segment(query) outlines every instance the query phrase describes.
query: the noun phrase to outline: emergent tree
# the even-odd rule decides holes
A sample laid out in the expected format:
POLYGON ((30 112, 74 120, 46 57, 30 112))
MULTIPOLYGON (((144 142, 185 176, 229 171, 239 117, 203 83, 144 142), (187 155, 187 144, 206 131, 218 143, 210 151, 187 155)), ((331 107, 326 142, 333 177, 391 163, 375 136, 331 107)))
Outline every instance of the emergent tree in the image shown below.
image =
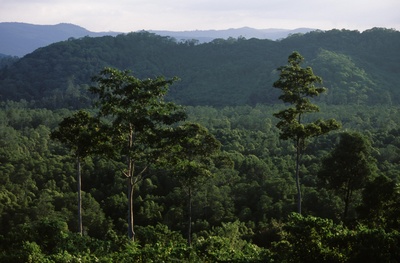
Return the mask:
POLYGON ((173 166, 174 171, 173 172, 178 178, 183 187, 187 190, 188 202, 188 244, 191 245, 192 207, 192 193, 194 189, 204 179, 212 175, 211 169, 213 166, 213 156, 220 150, 221 144, 206 128, 196 123, 186 123, 174 129, 172 136, 171 141, 175 142, 172 146, 170 158, 168 158, 169 163, 173 166))
POLYGON ((105 141, 105 138, 101 138, 102 134, 97 132, 100 127, 100 123, 87 112, 81 110, 69 117, 64 118, 59 124, 58 128, 51 133, 51 138, 59 141, 68 147, 73 153, 76 159, 77 175, 78 209, 78 230, 81 236, 83 232, 82 213, 81 176, 81 161, 90 154, 95 152, 99 145, 105 141))
POLYGON ((186 115, 182 108, 171 102, 166 102, 164 99, 167 93, 169 85, 173 83, 176 79, 171 79, 167 80, 162 77, 140 80, 133 76, 127 71, 121 71, 110 68, 106 68, 93 80, 97 82, 97 85, 90 88, 91 93, 98 95, 97 105, 99 109, 99 115, 109 127, 106 131, 110 139, 115 153, 113 158, 122 158, 126 164, 126 168, 123 172, 127 179, 128 191, 128 237, 134 241, 134 204, 133 200, 135 187, 137 187, 137 183, 142 180, 145 172, 148 169, 149 165, 158 163, 167 152, 162 147, 164 139, 163 137, 164 131, 169 126, 185 119, 186 115))
POLYGON ((335 191, 341 195, 345 205, 342 219, 346 220, 348 215, 349 207, 352 198, 355 191, 363 188, 370 177, 373 177, 377 170, 376 161, 371 155, 372 147, 368 138, 358 133, 342 133, 339 144, 335 148, 323 161, 321 170, 318 175, 326 187, 335 191))
POLYGON ((272 85, 276 88, 282 89, 283 94, 278 98, 285 103, 291 104, 292 106, 273 115, 279 119, 279 121, 276 126, 280 129, 280 138, 284 140, 293 140, 296 151, 296 164, 295 175, 297 191, 297 210, 301 215, 301 191, 299 173, 299 169, 301 157, 309 138, 325 134, 333 130, 340 128, 340 124, 335 119, 323 120, 318 120, 307 123, 303 123, 303 118, 305 114, 318 112, 320 107, 311 103, 309 98, 318 96, 327 90, 323 87, 316 87, 314 83, 321 83, 322 79, 314 74, 311 67, 304 68, 300 65, 304 59, 298 52, 293 52, 288 58, 288 64, 277 69, 280 73, 280 78, 272 85))

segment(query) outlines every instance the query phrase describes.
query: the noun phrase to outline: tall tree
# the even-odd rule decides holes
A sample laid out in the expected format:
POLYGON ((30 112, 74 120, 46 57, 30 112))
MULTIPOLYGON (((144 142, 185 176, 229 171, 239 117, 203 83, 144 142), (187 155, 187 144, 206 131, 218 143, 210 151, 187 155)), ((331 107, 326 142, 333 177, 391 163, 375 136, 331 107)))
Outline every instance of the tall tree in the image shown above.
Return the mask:
POLYGON ((182 108, 171 102, 166 102, 164 99, 167 93, 169 85, 173 83, 176 79, 171 79, 167 80, 162 77, 141 80, 134 77, 127 71, 121 71, 110 68, 106 68, 93 80, 97 82, 97 85, 90 88, 91 93, 98 95, 97 105, 99 109, 99 117, 105 118, 109 125, 107 132, 116 154, 113 157, 125 159, 126 164, 126 168, 123 172, 127 179, 128 191, 128 237, 134 241, 134 207, 133 200, 135 187, 139 181, 143 179, 144 174, 150 165, 159 162, 161 157, 166 154, 162 146, 164 130, 169 126, 185 119, 186 115, 182 108))
POLYGON ((343 220, 347 219, 349 207, 353 194, 357 190, 362 189, 368 181, 369 177, 373 176, 377 170, 376 165, 376 160, 371 155, 372 148, 369 139, 358 133, 343 133, 341 136, 340 141, 330 155, 323 160, 322 167, 319 173, 319 177, 327 188, 332 189, 341 195, 345 205, 343 213, 343 220))
POLYGON ((379 227, 387 229, 397 229, 399 225, 400 220, 398 216, 400 211, 400 197, 399 186, 395 181, 384 175, 380 175, 372 181, 367 182, 362 192, 362 204, 357 209, 359 219, 363 220, 363 223, 373 228, 377 228, 379 227))
POLYGON ((178 127, 172 132, 172 140, 174 143, 171 150, 171 154, 168 160, 173 167, 174 173, 178 178, 180 182, 187 192, 188 202, 188 234, 187 239, 189 246, 191 244, 192 209, 192 200, 193 190, 200 184, 202 180, 212 175, 211 170, 213 163, 212 156, 216 154, 220 149, 221 145, 219 141, 204 127, 196 123, 186 123, 178 127))
POLYGON ((78 232, 82 235, 83 231, 82 214, 81 175, 81 161, 90 154, 93 153, 100 142, 104 142, 105 138, 101 138, 101 133, 96 133, 100 126, 100 123, 87 112, 81 110, 69 117, 64 118, 59 124, 57 129, 54 130, 51 134, 51 138, 59 141, 67 146, 71 150, 72 150, 76 160, 78 203, 78 232))
POLYGON ((279 119, 279 121, 276 126, 280 129, 280 138, 284 140, 293 140, 296 151, 296 164, 295 175, 297 191, 297 210, 301 215, 301 199, 302 201, 300 182, 299 171, 301 156, 305 148, 309 138, 322 135, 339 128, 340 124, 335 119, 323 120, 317 120, 305 124, 303 119, 305 114, 318 112, 320 107, 310 102, 310 98, 318 96, 327 90, 323 87, 317 87, 314 83, 321 83, 322 79, 314 74, 311 67, 302 68, 300 64, 305 60, 298 52, 293 52, 288 58, 288 64, 277 69, 280 73, 280 78, 272 85, 276 88, 281 89, 283 94, 278 98, 284 102, 293 105, 273 115, 279 119))

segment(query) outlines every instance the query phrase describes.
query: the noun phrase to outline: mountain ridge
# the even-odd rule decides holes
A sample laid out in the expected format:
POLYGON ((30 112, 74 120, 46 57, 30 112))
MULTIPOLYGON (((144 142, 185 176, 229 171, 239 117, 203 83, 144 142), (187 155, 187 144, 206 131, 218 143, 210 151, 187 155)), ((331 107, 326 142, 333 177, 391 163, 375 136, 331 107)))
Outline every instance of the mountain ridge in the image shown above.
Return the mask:
POLYGON ((92 32, 82 27, 72 24, 66 23, 62 23, 54 25, 39 25, 17 22, 0 22, 0 39, 3 39, 0 43, 0 53, 5 55, 21 57, 36 50, 37 48, 44 47, 53 43, 66 40, 70 38, 78 38, 87 36, 96 37, 108 35, 113 36, 121 33, 117 32, 92 32))
MULTIPOLYGON (((21 57, 32 52, 38 48, 46 46, 56 42, 63 41, 73 38, 79 38, 87 36, 92 37, 111 36, 115 36, 119 34, 124 34, 127 32, 92 32, 78 25, 67 23, 61 23, 54 25, 40 25, 18 22, 0 22, 0 29, 0 54, 21 57)), ((268 39, 275 40, 286 37, 291 34, 302 33, 306 33, 315 30, 310 28, 286 29, 256 29, 248 27, 232 28, 224 30, 204 30, 182 31, 154 30, 144 30, 163 36, 167 36, 175 38, 179 41, 183 41, 196 39, 201 43, 209 42, 217 38, 221 38, 226 39, 230 37, 236 38, 240 37, 251 38, 268 39)))
POLYGON ((286 29, 271 28, 265 29, 257 29, 249 27, 242 27, 240 28, 232 28, 221 30, 204 30, 182 31, 177 31, 149 30, 149 32, 157 34, 163 36, 170 36, 178 39, 179 40, 183 40, 198 39, 200 43, 209 42, 215 39, 220 38, 226 39, 230 37, 236 38, 240 37, 249 38, 265 39, 276 40, 284 38, 292 34, 301 33, 306 33, 317 29, 308 28, 286 29))

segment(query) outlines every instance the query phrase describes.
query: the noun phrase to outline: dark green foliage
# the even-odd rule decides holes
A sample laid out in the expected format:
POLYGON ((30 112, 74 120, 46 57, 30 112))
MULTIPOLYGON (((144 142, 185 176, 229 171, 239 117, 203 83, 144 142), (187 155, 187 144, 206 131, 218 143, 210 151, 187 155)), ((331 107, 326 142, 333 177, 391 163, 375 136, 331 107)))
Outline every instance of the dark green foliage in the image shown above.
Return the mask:
MULTIPOLYGON (((96 39, 86 38, 58 43, 42 49, 3 68, 0 74, 1 100, 10 98, 18 101, 0 101, 0 262, 293 262, 397 262, 399 255, 399 200, 398 185, 400 176, 399 109, 397 105, 398 31, 374 29, 363 32, 335 30, 293 36, 277 42, 260 40, 230 39, 199 45, 184 43, 144 32, 96 39), (336 133, 316 138, 304 151, 301 166, 304 217, 290 214, 295 208, 296 192, 293 175, 293 144, 279 139, 280 133, 272 113, 283 110, 281 105, 243 105, 275 102, 278 95, 271 83, 278 78, 275 69, 292 50, 298 50, 307 57, 316 74, 323 77, 330 92, 316 98, 322 119, 339 119, 345 129, 358 132, 370 138, 371 160, 376 159, 376 175, 358 190, 349 209, 352 221, 343 222, 342 212, 345 205, 341 193, 321 186, 316 175, 323 165, 322 159, 334 151, 339 139, 336 133), (75 159, 70 156, 70 148, 50 140, 50 134, 65 117, 76 126, 65 125, 80 145, 101 141, 104 147, 98 148, 114 160, 97 156, 89 156, 82 162, 83 236, 77 235, 75 159), (62 107, 77 108, 90 104, 94 95, 88 93, 89 77, 105 66, 133 69, 138 79, 127 72, 109 69, 93 80, 100 82, 98 95, 104 96, 101 121, 111 126, 106 131, 112 141, 84 131, 87 126, 103 132, 104 127, 93 121, 87 111, 80 112, 83 122, 67 118, 75 113, 62 107), (130 154, 139 158, 135 165, 142 180, 136 181, 134 195, 137 242, 133 243, 126 236, 127 223, 126 158, 130 154), (137 124, 138 131, 152 131, 146 136, 137 135, 134 150, 125 149, 129 138, 122 132, 130 127, 124 116, 137 124), (196 188, 192 193, 192 246, 187 246, 187 188, 181 186, 190 184, 196 188), (184 117, 180 107, 168 102, 170 98, 186 104, 220 106, 199 106, 187 108, 189 124, 178 122, 184 117), (179 132, 180 145, 169 139, 172 132, 179 132), (173 75, 179 75, 182 80, 176 83, 173 75), (216 156, 212 154, 218 147, 222 151, 216 156), (122 146, 111 152, 109 146, 122 146), (167 86, 173 83, 169 93, 166 97, 167 86), (149 141, 152 150, 143 146, 149 141), (174 149, 175 162, 170 151, 164 151, 174 149), (112 98, 110 89, 118 95, 112 98), (135 109, 124 111, 129 105, 135 109), (166 75, 166 79, 153 76, 166 75), (164 114, 170 109, 174 114, 164 114)), ((311 113, 305 121, 313 121, 315 116, 311 113)), ((92 153, 92 149, 86 148, 81 153, 92 153)), ((355 153, 356 146, 344 152, 355 153)))
POLYGON ((347 229, 340 225, 336 225, 330 220, 310 216, 304 217, 298 214, 292 214, 289 218, 288 222, 284 225, 282 233, 282 240, 274 245, 274 249, 277 256, 276 261, 281 262, 348 262, 346 247, 341 239, 345 237, 347 229))
POLYGON ((243 223, 236 222, 223 224, 219 227, 214 228, 210 231, 200 234, 201 236, 197 237, 194 243, 194 248, 202 262, 269 262, 271 255, 268 250, 262 249, 255 245, 250 243, 245 239, 247 235, 252 235, 251 231, 243 223))
POLYGON ((348 215, 349 207, 353 198, 357 191, 363 188, 367 182, 373 178, 376 172, 376 161, 371 155, 372 148, 369 139, 358 133, 342 133, 340 139, 340 141, 330 155, 323 160, 322 168, 318 175, 321 180, 323 185, 327 188, 335 191, 341 195, 345 205, 342 219, 346 220, 348 215))
POLYGON ((138 184, 144 177, 144 173, 152 165, 156 166, 170 153, 164 145, 165 135, 170 126, 185 119, 186 115, 181 107, 172 102, 166 102, 164 98, 168 92, 168 88, 176 79, 166 80, 162 77, 141 80, 129 74, 129 72, 110 68, 106 68, 92 79, 98 83, 89 90, 98 97, 95 103, 99 111, 98 116, 102 121, 102 128, 91 127, 92 134, 103 134, 106 141, 110 142, 106 148, 101 146, 105 143, 101 140, 91 143, 94 149, 99 149, 99 153, 104 155, 113 160, 127 163, 122 173, 127 180, 128 190, 128 235, 133 241, 135 236, 134 227, 134 194, 138 184))
MULTIPOLYGON (((59 127, 51 133, 51 138, 60 142, 67 146, 73 153, 76 159, 76 165, 77 175, 76 179, 78 183, 77 185, 78 199, 78 230, 81 235, 83 233, 82 212, 82 197, 81 186, 82 182, 81 169, 81 163, 84 158, 91 154, 98 153, 104 151, 104 147, 107 143, 108 139, 104 134, 99 132, 102 126, 99 120, 91 117, 89 113, 81 110, 74 114, 73 116, 64 118, 62 122, 60 122, 59 127)), ((111 151, 110 147, 107 147, 107 150, 111 151)))
POLYGON ((213 158, 220 150, 220 143, 213 135, 209 133, 207 129, 196 123, 185 123, 169 132, 167 143, 168 147, 164 147, 164 151, 168 151, 170 155, 166 158, 167 166, 177 178, 181 185, 187 193, 183 198, 188 198, 188 244, 191 245, 192 227, 192 200, 193 194, 197 189, 198 185, 204 182, 208 177, 212 176, 212 172, 214 164, 213 158))
POLYGON ((9 67, 19 59, 18 57, 7 56, 2 54, 0 54, 0 70, 4 68, 5 70, 9 67))
POLYGON ((279 79, 274 83, 274 87, 279 89, 283 92, 278 98, 284 102, 292 106, 273 115, 280 120, 276 125, 281 131, 280 138, 284 140, 290 139, 295 141, 296 147, 302 151, 305 147, 308 138, 310 138, 325 134, 340 127, 340 125, 336 120, 332 119, 326 121, 318 120, 308 123, 304 123, 307 114, 318 112, 320 108, 316 105, 311 103, 310 98, 319 96, 327 90, 314 85, 323 82, 321 78, 315 75, 310 67, 304 68, 300 66, 304 59, 298 52, 293 52, 288 59, 288 65, 278 68, 280 75, 279 79))
POLYGON ((362 204, 357 210, 363 223, 371 227, 390 229, 397 229, 400 225, 398 215, 400 208, 400 194, 398 190, 398 186, 395 181, 392 180, 386 176, 381 175, 372 181, 367 182, 362 194, 362 204))
POLYGON ((400 235, 398 231, 387 232, 380 228, 374 228, 372 229, 364 227, 360 227, 355 231, 351 232, 348 239, 349 246, 351 249, 349 252, 349 258, 348 262, 372 262, 376 263, 381 262, 398 262, 400 255, 399 251, 400 245, 400 235))
POLYGON ((302 196, 300 186, 300 160, 308 140, 311 138, 323 135, 340 128, 341 125, 335 119, 323 120, 319 119, 314 121, 304 121, 307 115, 319 111, 319 107, 311 103, 310 98, 318 96, 327 89, 314 85, 322 82, 321 78, 315 75, 310 67, 304 68, 300 65, 304 59, 298 52, 293 52, 288 58, 288 64, 278 68, 279 73, 279 79, 272 85, 276 88, 280 89, 283 93, 278 98, 284 102, 291 105, 287 108, 276 113, 273 115, 280 120, 275 126, 280 130, 280 139, 292 141, 296 150, 296 162, 295 175, 297 191, 297 210, 301 215, 301 210, 302 196))
POLYGON ((345 30, 316 31, 301 35, 295 35, 279 41, 247 39, 216 40, 210 43, 195 45, 180 43, 171 38, 158 36, 147 32, 130 33, 113 37, 109 36, 96 38, 87 37, 56 43, 37 50, 0 71, 0 86, 1 100, 35 100, 36 105, 54 108, 65 107, 81 108, 90 105, 90 97, 86 88, 91 85, 90 78, 106 66, 132 70, 138 78, 152 78, 159 75, 168 77, 179 76, 181 81, 175 84, 168 97, 184 105, 210 105, 218 107, 262 103, 272 104, 277 102, 278 92, 271 87, 276 78, 276 68, 284 63, 284 58, 295 49, 306 57, 316 74, 322 77, 329 92, 317 100, 336 105, 351 104, 371 104, 378 105, 390 103, 398 104, 400 96, 398 86, 400 33, 394 30, 378 28, 362 32, 345 30))
POLYGON ((279 133, 271 114, 281 108, 261 105, 255 107, 243 106, 218 109, 207 107, 188 107, 189 121, 205 126, 221 143, 222 156, 213 159, 213 176, 199 184, 193 197, 193 236, 191 248, 187 246, 186 235, 187 199, 181 198, 187 194, 175 176, 164 169, 155 170, 139 183, 140 190, 135 197, 137 243, 129 242, 126 237, 126 185, 120 169, 124 164, 90 156, 82 164, 84 236, 76 235, 76 198, 75 159, 69 155, 69 149, 50 140, 50 133, 64 117, 73 115, 69 110, 53 111, 29 108, 25 103, 8 102, 1 105, 0 168, 1 191, 0 214, 0 262, 26 262, 29 258, 44 262, 73 262, 79 259, 83 262, 107 262, 129 260, 139 262, 146 258, 156 261, 161 258, 197 262, 217 261, 258 262, 280 261, 284 258, 304 252, 305 247, 295 245, 297 235, 308 237, 306 244, 315 254, 307 254, 306 259, 332 260, 338 262, 358 262, 366 256, 377 262, 394 262, 398 255, 398 211, 399 203, 397 188, 400 153, 400 145, 397 141, 400 114, 398 107, 338 106, 321 106, 321 118, 342 118, 344 128, 361 131, 369 130, 372 145, 375 150, 369 153, 378 160, 377 169, 386 175, 369 182, 358 196, 361 207, 351 209, 355 219, 363 227, 345 228, 340 221, 344 205, 338 192, 320 188, 315 178, 323 157, 332 151, 339 140, 335 134, 317 138, 305 151, 302 166, 304 197, 303 212, 314 216, 310 218, 287 217, 295 206, 295 190, 293 176, 293 162, 288 142, 279 140, 279 133))
POLYGON ((91 116, 88 112, 80 110, 73 115, 69 117, 64 118, 62 122, 60 122, 58 128, 51 133, 51 138, 60 142, 64 144, 73 151, 74 155, 79 158, 84 158, 91 154, 95 153, 101 150, 102 146, 107 143, 107 139, 105 135, 98 132, 101 128, 101 124, 98 119, 91 116), (96 145, 97 149, 93 146, 96 145))
POLYGON ((342 225, 338 224, 334 224, 331 220, 308 216, 304 217, 298 214, 294 214, 289 217, 289 221, 284 225, 282 235, 282 240, 276 243, 272 249, 276 256, 275 260, 279 262, 398 262, 399 254, 399 235, 398 231, 388 232, 378 228, 372 229, 362 226, 354 230, 348 229, 342 225))

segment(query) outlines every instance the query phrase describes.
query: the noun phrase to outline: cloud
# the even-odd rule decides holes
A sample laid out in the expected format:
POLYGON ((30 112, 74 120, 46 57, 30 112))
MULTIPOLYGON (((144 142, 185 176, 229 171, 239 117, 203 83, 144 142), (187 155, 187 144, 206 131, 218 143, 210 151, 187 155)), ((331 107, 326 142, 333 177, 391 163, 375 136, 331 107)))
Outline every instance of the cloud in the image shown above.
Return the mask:
POLYGON ((295 0, 248 0, 244 1, 230 0, 84 0, 0 0, 0 20, 4 22, 9 21, 16 21, 40 24, 54 24, 62 22, 74 23, 93 31, 119 31, 126 32, 144 29, 190 30, 199 29, 222 29, 247 26, 258 28, 268 28, 272 27, 285 28, 310 27, 323 29, 338 28, 358 29, 363 30, 374 26, 400 28, 400 17, 397 12, 400 8, 400 0, 382 0, 378 1, 364 0, 295 0))

